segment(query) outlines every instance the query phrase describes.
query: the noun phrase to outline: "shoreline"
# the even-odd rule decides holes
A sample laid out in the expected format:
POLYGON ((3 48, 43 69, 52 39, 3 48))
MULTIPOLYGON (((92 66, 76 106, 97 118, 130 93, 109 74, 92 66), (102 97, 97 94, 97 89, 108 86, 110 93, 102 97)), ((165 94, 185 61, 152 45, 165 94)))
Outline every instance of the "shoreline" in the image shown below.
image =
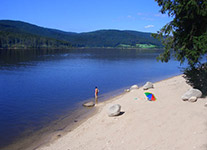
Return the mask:
POLYGON ((131 50, 163 50, 163 47, 146 48, 136 47, 127 47, 129 48, 125 47, 76 47, 60 48, 34 48, 30 47, 32 48, 0 48, 0 50, 70 50, 81 49, 79 50, 86 49, 116 49, 131 50))
MULTIPOLYGON (((71 132, 83 124, 89 119, 96 115, 103 107, 105 105, 111 102, 112 101, 116 100, 118 98, 123 96, 126 92, 125 91, 124 93, 123 88, 119 89, 110 93, 108 93, 103 97, 105 98, 101 99, 97 107, 97 105, 91 108, 89 107, 82 107, 83 112, 85 110, 91 109, 95 109, 91 111, 87 111, 86 114, 81 113, 80 115, 80 110, 82 108, 75 110, 78 112, 78 117, 75 117, 71 120, 74 120, 74 122, 66 126, 64 130, 50 133, 51 134, 46 136, 50 136, 49 139, 49 140, 34 147, 29 147, 24 150, 29 150, 34 149, 32 150, 37 150, 42 147, 43 147, 48 144, 54 142, 65 135, 71 132), (121 89, 123 92, 121 93, 120 94, 121 89), (118 94, 116 93, 117 91, 118 93, 118 94), (112 94, 113 92, 113 96, 112 94)), ((82 102, 78 105, 81 105, 80 107, 81 107, 83 102, 82 102)), ((84 100, 87 101, 89 101, 88 100, 84 100)), ((92 99, 88 99, 90 100, 92 99)), ((76 114, 75 112, 74 114, 76 114)))
MULTIPOLYGON (((125 120, 128 114, 131 110, 132 112, 140 111, 133 108, 128 108, 125 106, 133 107, 138 104, 133 104, 135 100, 130 101, 122 100, 131 97, 134 97, 136 93, 139 95, 136 101, 139 101, 143 106, 139 106, 144 112, 145 108, 153 114, 157 111, 163 111, 160 108, 167 109, 164 107, 170 108, 169 104, 173 107, 175 104, 179 109, 180 112, 182 109, 181 104, 184 108, 185 104, 189 107, 193 107, 194 104, 197 107, 201 107, 201 103, 202 104, 207 101, 207 98, 199 98, 199 101, 193 104, 189 102, 183 102, 177 92, 174 99, 180 99, 177 101, 170 101, 167 103, 163 100, 163 96, 160 96, 160 92, 158 88, 165 88, 165 86, 169 87, 173 90, 180 92, 178 88, 181 88, 182 84, 182 90, 186 91, 190 86, 186 84, 181 74, 177 76, 171 77, 154 83, 155 87, 154 89, 148 90, 149 91, 156 93, 158 101, 152 102, 146 101, 144 97, 142 88, 137 89, 130 92, 124 92, 119 95, 104 101, 98 104, 97 108, 97 112, 91 116, 89 116, 81 123, 77 126, 71 131, 66 133, 62 136, 48 143, 35 148, 35 150, 39 150, 78 149, 82 149, 85 145, 84 149, 99 149, 101 145, 102 147, 101 149, 107 148, 106 146, 107 144, 111 146, 111 149, 126 149, 123 145, 114 141, 108 137, 114 136, 115 129, 110 129, 110 126, 117 126, 117 134, 120 134, 119 137, 122 137, 121 142, 123 138, 126 140, 131 139, 131 137, 137 138, 136 135, 129 135, 128 138, 123 137, 128 133, 122 129, 128 126, 129 120, 125 120), (123 114, 117 117, 108 117, 106 112, 106 108, 109 103, 117 103, 121 103, 123 114), (151 110, 149 105, 155 106, 159 108, 155 110, 151 110), (120 121, 123 122, 116 125, 116 122, 120 121), (104 126, 105 123, 108 126, 104 126), (108 132, 109 129, 112 132, 108 132), (109 133, 107 134, 103 132, 109 133), (114 142, 112 145, 112 141, 114 142)), ((137 148, 136 142, 131 142, 132 146, 128 149, 133 149, 137 148)), ((204 149, 202 144, 207 144, 207 143, 202 140, 201 139, 198 145, 204 149)), ((185 146, 177 142, 180 144, 177 149, 185 149, 185 146)), ((207 131, 205 134, 201 134, 200 137, 207 137, 207 131)), ((201 111, 206 111, 206 109, 203 104, 202 107, 201 111)), ((161 145, 157 144, 156 148, 162 149, 161 145)), ((141 117, 142 121, 147 119, 145 118, 150 116, 141 117)), ((172 142, 168 142, 167 146, 169 145, 173 146, 172 142)), ((133 124, 133 128, 138 130, 135 124, 133 124)), ((159 124, 159 128, 163 125, 153 120, 159 124)), ((193 108, 194 111, 200 111, 194 108, 193 108)), ((142 145, 139 149, 144 149, 142 145)), ((177 114, 176 110, 173 115, 177 114)), ((179 125, 178 121, 175 125, 179 125)), ((127 129, 133 133, 134 131, 127 129)), ((206 114, 201 114, 206 117, 206 114)), ((176 115, 180 121, 179 116, 176 115)), ((142 130, 139 131, 144 134, 142 130)), ((184 135, 185 138, 189 136, 184 135)), ((169 132, 164 134, 170 134, 169 132)), ((154 119, 152 115, 152 120, 154 119)), ((146 127, 142 126, 144 129, 146 127)), ((124 141, 120 143, 125 143, 124 141)), ((186 110, 189 111, 189 108, 186 110)), ((166 120, 169 116, 167 118, 165 117, 166 120)))
MULTIPOLYGON (((89 109, 94 109, 94 110, 90 112, 86 112, 86 114, 79 114, 78 117, 74 117, 72 120, 72 123, 71 123, 64 128, 63 130, 55 131, 50 133, 45 136, 44 142, 37 142, 37 144, 32 146, 30 146, 23 150, 37 150, 42 147, 51 143, 53 143, 60 138, 65 136, 67 134, 74 131, 77 128, 83 124, 89 119, 96 115, 96 114, 100 112, 100 111, 103 107, 105 105, 117 99, 118 98, 122 97, 127 92, 122 92, 122 93, 111 97, 107 99, 103 99, 98 103, 98 107, 97 105, 91 108, 90 107, 88 108, 84 107, 82 108, 89 109)), ((79 111, 81 110, 77 110, 75 111, 79 111)))
MULTIPOLYGON (((21 135, 20 139, 16 140, 12 143, 2 149, 6 150, 16 149, 21 150, 35 150, 42 146, 47 144, 53 142, 59 138, 72 131, 75 129, 87 120, 95 115, 98 111, 99 107, 93 107, 89 108, 81 106, 85 102, 90 101, 94 98, 90 98, 80 102, 76 104, 76 106, 73 110, 69 110, 69 112, 65 114, 67 115, 62 116, 57 120, 55 120, 50 123, 46 125, 41 129, 36 131, 28 136, 27 134, 23 135, 21 135), (72 114, 69 113, 72 112, 72 114)), ((124 94, 124 89, 126 88, 121 88, 114 91, 100 95, 100 99, 99 104, 105 103, 105 102, 120 96, 124 94)))
POLYGON ((65 115, 60 117, 58 120, 55 120, 48 124, 47 124, 42 128, 40 130, 34 131, 34 133, 28 135, 26 134, 21 135, 21 137, 12 143, 2 149, 6 150, 16 149, 21 150, 34 150, 40 147, 41 146, 53 141, 69 132, 71 132, 73 130, 85 121, 86 119, 91 117, 96 114, 97 110, 97 108, 86 108, 79 104, 80 105, 76 104, 78 105, 76 109, 75 107, 71 115, 70 112, 73 110, 71 110, 65 115))

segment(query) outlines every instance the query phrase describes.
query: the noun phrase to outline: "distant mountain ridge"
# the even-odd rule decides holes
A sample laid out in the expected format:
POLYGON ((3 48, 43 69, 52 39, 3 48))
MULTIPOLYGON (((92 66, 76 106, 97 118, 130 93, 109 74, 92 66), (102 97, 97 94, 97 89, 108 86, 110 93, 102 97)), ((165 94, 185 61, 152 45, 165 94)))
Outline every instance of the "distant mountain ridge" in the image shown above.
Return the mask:
POLYGON ((57 46, 64 47, 118 47, 122 45, 136 46, 136 44, 149 44, 154 45, 157 47, 162 47, 162 44, 158 40, 151 37, 151 33, 140 32, 136 31, 124 30, 101 30, 90 32, 79 33, 71 32, 67 32, 55 29, 51 29, 42 27, 28 23, 20 21, 6 20, 0 20, 0 48, 16 46, 31 47, 38 48, 38 43, 40 48, 44 48, 59 47, 57 46), (29 38, 32 39, 33 42, 27 40, 29 38), (28 42, 23 42, 25 40, 28 42))

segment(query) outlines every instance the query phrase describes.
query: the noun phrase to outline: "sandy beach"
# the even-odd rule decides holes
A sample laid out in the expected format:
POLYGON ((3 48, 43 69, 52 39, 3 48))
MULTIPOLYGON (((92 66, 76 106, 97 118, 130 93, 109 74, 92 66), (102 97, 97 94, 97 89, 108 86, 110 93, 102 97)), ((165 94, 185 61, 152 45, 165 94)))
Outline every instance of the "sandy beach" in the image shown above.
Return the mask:
POLYGON ((38 148, 38 150, 207 150, 207 107, 203 106, 207 103, 207 98, 200 98, 194 103, 182 100, 181 97, 190 87, 185 81, 185 80, 181 75, 169 79, 154 83, 154 88, 144 91, 142 87, 123 94, 105 102, 97 104, 98 111, 96 114, 89 118, 75 129, 61 136, 54 141, 38 148), (108 117, 107 111, 110 104, 121 104, 121 115, 114 117, 108 117), (147 91, 154 93, 157 100, 155 101, 148 101, 143 93, 147 91))

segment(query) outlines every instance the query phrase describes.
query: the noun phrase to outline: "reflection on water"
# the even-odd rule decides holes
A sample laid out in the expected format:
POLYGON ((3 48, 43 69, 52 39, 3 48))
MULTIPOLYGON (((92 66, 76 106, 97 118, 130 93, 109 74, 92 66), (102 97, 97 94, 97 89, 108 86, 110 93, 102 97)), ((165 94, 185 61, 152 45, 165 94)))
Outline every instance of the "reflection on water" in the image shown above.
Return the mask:
POLYGON ((35 61, 42 61, 55 60, 67 58, 81 58, 111 60, 120 60, 131 59, 129 60, 140 58, 140 59, 145 58, 153 58, 159 54, 163 50, 153 50, 133 49, 84 49, 80 49, 60 50, 44 50, 35 49, 31 50, 0 50, 0 64, 2 68, 2 66, 11 65, 20 65, 18 66, 25 65, 30 65, 30 62, 35 61))
POLYGON ((100 90, 100 97, 102 100, 107 98, 107 93, 112 93, 119 89, 123 89, 131 85, 136 84, 143 85, 146 81, 150 81, 154 82, 169 77, 180 74, 179 66, 179 62, 171 61, 166 64, 157 62, 155 58, 162 52, 158 50, 148 50, 110 49, 72 49, 70 50, 0 50, 0 123, 0 148, 10 143, 16 138, 29 129, 31 132, 39 130, 47 124, 58 119, 67 113, 74 111, 78 104, 82 103, 85 99, 92 99, 94 95, 94 87, 97 86, 100 90))

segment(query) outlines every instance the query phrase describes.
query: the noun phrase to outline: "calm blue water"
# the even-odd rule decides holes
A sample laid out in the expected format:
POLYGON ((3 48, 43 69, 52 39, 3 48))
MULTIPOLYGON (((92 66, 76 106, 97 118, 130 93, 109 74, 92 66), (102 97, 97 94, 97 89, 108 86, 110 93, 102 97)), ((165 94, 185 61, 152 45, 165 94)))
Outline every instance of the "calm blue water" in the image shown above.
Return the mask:
POLYGON ((175 61, 171 61, 168 63, 157 62, 155 58, 159 55, 160 51, 153 51, 105 49, 84 49, 82 50, 77 50, 59 51, 61 50, 45 51, 36 50, 30 51, 10 51, 0 50, 0 148, 10 143, 28 129, 35 130, 42 128, 46 124, 58 118, 69 110, 73 110, 77 105, 79 103, 87 99, 93 98, 94 94, 94 87, 98 86, 102 98, 103 96, 109 92, 128 87, 134 84, 142 85, 147 81, 151 81, 153 82, 180 74, 179 63, 175 61))

